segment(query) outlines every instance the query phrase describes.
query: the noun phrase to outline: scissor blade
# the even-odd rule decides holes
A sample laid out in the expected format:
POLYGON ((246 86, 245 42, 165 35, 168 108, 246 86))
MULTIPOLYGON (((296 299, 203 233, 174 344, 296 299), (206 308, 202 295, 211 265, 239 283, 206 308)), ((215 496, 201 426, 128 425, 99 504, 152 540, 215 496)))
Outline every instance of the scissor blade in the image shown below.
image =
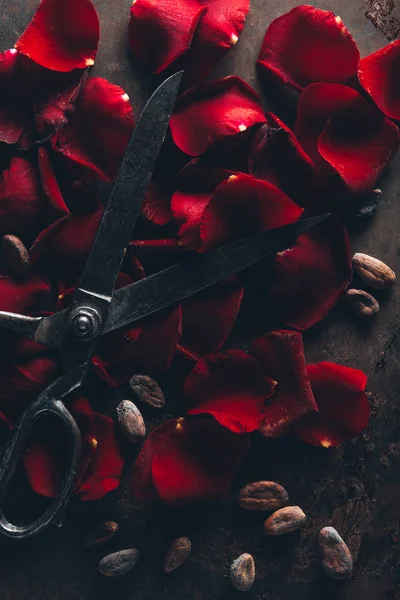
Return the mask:
POLYGON ((310 218, 279 228, 247 237, 214 250, 204 255, 196 256, 189 260, 178 264, 114 292, 110 309, 103 333, 109 332, 115 329, 132 323, 157 311, 173 304, 236 273, 269 256, 286 249, 294 242, 296 238, 325 219, 329 215, 323 215, 310 218))
POLYGON ((99 229, 84 270, 79 282, 79 288, 101 296, 111 297, 118 272, 135 224, 140 212, 143 200, 165 136, 181 82, 183 72, 179 72, 168 78, 154 93, 146 105, 136 126, 121 166, 113 189, 100 224, 99 229))

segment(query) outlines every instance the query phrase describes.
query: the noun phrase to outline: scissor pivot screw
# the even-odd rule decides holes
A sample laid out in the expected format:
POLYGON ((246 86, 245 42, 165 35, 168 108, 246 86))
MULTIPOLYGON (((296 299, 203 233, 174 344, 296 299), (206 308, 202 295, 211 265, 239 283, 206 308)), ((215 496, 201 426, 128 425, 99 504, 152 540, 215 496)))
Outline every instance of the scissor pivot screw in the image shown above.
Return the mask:
POLYGON ((101 320, 99 314, 94 309, 88 308, 79 308, 71 314, 71 322, 73 331, 81 338, 86 340, 95 336, 100 328, 101 320))

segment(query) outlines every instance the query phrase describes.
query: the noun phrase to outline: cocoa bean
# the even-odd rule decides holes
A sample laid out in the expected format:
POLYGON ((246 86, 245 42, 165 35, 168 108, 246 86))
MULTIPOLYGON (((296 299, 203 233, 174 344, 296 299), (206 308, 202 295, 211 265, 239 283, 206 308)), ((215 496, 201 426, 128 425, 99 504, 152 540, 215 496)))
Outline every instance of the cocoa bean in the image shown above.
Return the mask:
POLYGON ((230 576, 232 584, 235 588, 241 591, 249 591, 253 584, 255 579, 255 565, 254 560, 251 554, 244 553, 232 562, 230 569, 230 576))
POLYGON ((124 400, 117 406, 117 419, 122 432, 127 439, 132 442, 137 442, 144 438, 146 434, 146 427, 141 413, 134 403, 128 400, 124 400))
POLYGON ((128 573, 134 566, 139 558, 140 552, 136 549, 125 549, 105 556, 98 564, 98 569, 102 575, 110 577, 119 577, 128 573))
POLYGON ((335 528, 331 527, 324 527, 319 534, 319 546, 321 558, 321 565, 327 575, 335 579, 346 579, 351 575, 353 566, 352 556, 348 547, 335 528))
POLYGON ((2 240, 2 249, 8 268, 16 275, 25 275, 31 264, 30 256, 28 251, 22 241, 16 235, 5 235, 2 240))
POLYGON ((385 289, 392 286, 396 279, 396 275, 391 268, 383 262, 369 255, 361 253, 355 253, 352 260, 354 270, 366 284, 375 289, 385 289))
POLYGON ((179 537, 173 541, 168 550, 164 562, 164 571, 168 573, 173 571, 182 565, 186 561, 190 554, 191 550, 191 540, 187 537, 179 537))
POLYGON ((150 377, 143 375, 135 375, 130 380, 130 387, 139 400, 146 403, 154 408, 162 408, 165 404, 165 399, 162 391, 159 385, 150 377))
POLYGON ((118 531, 118 523, 111 521, 105 521, 98 524, 89 534, 86 539, 85 543, 85 547, 90 548, 95 547, 99 547, 104 545, 113 538, 118 531))
POLYGON ((346 293, 346 298, 349 305, 358 316, 365 318, 369 318, 373 316, 378 312, 380 307, 378 302, 372 295, 367 292, 363 290, 353 289, 349 289, 346 293))
POLYGON ((257 481, 246 485, 239 491, 239 505, 243 508, 247 510, 274 511, 286 505, 289 499, 287 491, 282 486, 275 482, 271 481, 257 481))
POLYGON ((290 506, 279 509, 267 518, 264 524, 264 532, 268 535, 280 535, 294 531, 300 528, 306 522, 306 516, 300 507, 296 506, 290 506))

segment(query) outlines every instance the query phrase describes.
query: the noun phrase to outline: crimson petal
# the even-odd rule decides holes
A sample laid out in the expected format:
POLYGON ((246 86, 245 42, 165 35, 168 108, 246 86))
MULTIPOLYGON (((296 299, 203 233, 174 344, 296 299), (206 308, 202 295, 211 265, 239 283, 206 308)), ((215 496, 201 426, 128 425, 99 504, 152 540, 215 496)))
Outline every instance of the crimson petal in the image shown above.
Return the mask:
POLYGON ((186 347, 208 353, 218 351, 230 334, 235 322, 241 306, 243 295, 243 287, 238 277, 232 277, 188 298, 182 302, 182 335, 181 344, 186 347))
POLYGON ((61 154, 74 165, 79 165, 106 180, 114 179, 131 136, 134 124, 132 109, 128 96, 123 89, 102 78, 95 77, 89 79, 82 89, 76 104, 75 111, 68 124, 59 131, 51 140, 53 149, 61 154))
POLYGON ((57 71, 67 72, 77 68, 83 68, 93 65, 97 52, 99 37, 99 20, 93 4, 90 0, 41 0, 33 19, 15 45, 15 47, 19 52, 45 68, 57 71))
POLYGON ((359 57, 359 53, 354 40, 340 18, 331 12, 319 9, 312 6, 304 5, 295 8, 273 21, 267 30, 258 59, 258 64, 264 74, 293 88, 300 91, 304 87, 313 82, 325 82, 340 83, 345 82, 356 74, 359 57))
POLYGON ((275 382, 268 378, 256 360, 252 357, 239 350, 230 350, 223 354, 208 355, 199 361, 186 379, 184 385, 184 395, 189 405, 188 414, 194 415, 207 413, 212 415, 220 424, 236 433, 246 433, 258 430, 265 411, 265 400, 273 394, 275 382))
POLYGON ((360 94, 351 88, 337 84, 313 84, 305 89, 299 101, 298 114, 295 131, 303 147, 319 167, 328 175, 338 173, 351 191, 359 193, 370 191, 374 186, 398 148, 400 139, 398 128, 373 106, 366 102, 360 94))
POLYGON ((145 219, 156 225, 165 225, 171 221, 173 217, 172 216, 170 204, 171 204, 171 196, 155 182, 150 182, 142 207, 142 214, 145 219))
POLYGON ((155 491, 165 503, 180 505, 219 498, 227 495, 237 472, 241 465, 247 452, 250 441, 248 435, 238 435, 221 426, 213 419, 203 419, 185 420, 181 419, 169 421, 153 431, 147 439, 133 469, 132 482, 134 495, 139 498, 154 498, 155 491))
POLYGON ((260 429, 264 436, 276 436, 286 431, 303 416, 318 410, 313 394, 307 372, 305 361, 302 337, 300 333, 282 330, 272 332, 258 339, 251 345, 250 352, 263 368, 266 375, 277 381, 274 395, 267 401, 260 429))
POLYGON ((296 221, 301 215, 303 210, 275 186, 265 181, 259 180, 244 174, 240 174, 231 176, 216 188, 212 197, 205 207, 201 217, 200 226, 200 234, 201 244, 199 250, 205 252, 216 246, 250 234, 279 227, 296 221))
POLYGON ((20 138, 29 120, 26 114, 25 105, 23 98, 20 81, 22 74, 19 56, 16 50, 12 49, 0 54, 0 79, 3 92, 0 101, 0 141, 10 144, 16 144, 20 138))
POLYGON ((196 156, 202 153, 214 142, 226 136, 232 135, 247 128, 257 122, 265 122, 265 118, 259 97, 255 91, 239 77, 231 76, 222 79, 211 81, 190 89, 178 98, 170 123, 173 140, 180 150, 191 156, 196 156))
POLYGON ((399 88, 397 82, 397 76, 400 66, 400 40, 393 42, 374 53, 362 59, 359 64, 358 74, 359 80, 364 89, 368 92, 376 104, 386 116, 398 120, 400 119, 400 97, 399 88))
POLYGON ((132 5, 130 11, 131 16, 128 33, 130 46, 134 56, 153 73, 160 73, 189 49, 195 29, 201 15, 206 9, 198 0, 185 0, 178 3, 174 0, 135 0, 132 5))
POLYGON ((367 378, 363 371, 328 362, 322 362, 307 367, 312 389, 320 412, 306 416, 295 429, 299 438, 311 444, 325 447, 336 446, 343 442, 356 436, 367 426, 369 415, 369 403, 365 390, 367 383, 367 378))
POLYGON ((323 222, 309 232, 299 237, 293 247, 277 255, 274 277, 270 289, 270 299, 278 316, 286 325, 302 331, 312 326, 326 316, 340 298, 352 278, 350 247, 347 231, 339 222, 332 218, 323 222))
POLYGON ((249 11, 250 5, 250 0, 206 0, 207 10, 202 14, 194 35, 190 50, 185 63, 187 78, 197 81, 209 76, 217 62, 237 43, 239 36, 243 29, 246 17, 249 11))

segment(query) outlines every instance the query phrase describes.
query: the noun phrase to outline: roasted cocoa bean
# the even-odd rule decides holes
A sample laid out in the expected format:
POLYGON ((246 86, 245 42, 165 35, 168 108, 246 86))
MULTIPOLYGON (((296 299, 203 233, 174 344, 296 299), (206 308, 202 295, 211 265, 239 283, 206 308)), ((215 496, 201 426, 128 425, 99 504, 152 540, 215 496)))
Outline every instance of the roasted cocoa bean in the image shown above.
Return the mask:
POLYGON ((90 548, 95 547, 99 547, 104 545, 113 538, 118 531, 118 523, 111 521, 105 521, 98 524, 89 534, 86 539, 85 543, 85 547, 90 548))
POLYGON ((296 506, 290 506, 279 509, 267 518, 264 524, 264 532, 268 535, 280 535, 294 531, 300 528, 306 522, 306 516, 300 507, 296 506))
POLYGON ((125 549, 105 556, 98 564, 98 569, 102 575, 110 577, 119 577, 128 573, 134 566, 139 558, 140 552, 136 549, 125 549))
POLYGON ((7 265, 14 275, 25 275, 31 264, 29 252, 21 240, 16 235, 5 235, 2 240, 2 249, 7 265))
POLYGON ((139 400, 146 403, 154 408, 162 408, 165 404, 165 399, 162 391, 159 385, 150 377, 143 375, 135 375, 130 380, 130 387, 139 400))
POLYGON ((390 267, 380 260, 366 254, 360 253, 355 253, 352 260, 354 270, 366 284, 375 289, 385 289, 393 285, 396 279, 396 275, 390 267))
POLYGON ((230 569, 230 576, 232 584, 235 588, 241 591, 249 591, 253 584, 255 579, 255 565, 254 560, 251 554, 244 553, 232 562, 230 569))
POLYGON ((349 289, 346 293, 346 298, 349 305, 356 314, 361 317, 365 318, 369 318, 374 316, 378 312, 380 307, 378 302, 372 295, 367 292, 363 290, 353 289, 349 289))
POLYGON ((164 562, 164 571, 168 573, 173 571, 182 565, 186 561, 190 554, 191 550, 191 540, 187 537, 179 537, 173 541, 168 550, 164 562))
POLYGON ((240 490, 238 499, 241 507, 247 510, 272 511, 278 510, 287 504, 289 499, 287 491, 282 486, 275 482, 271 481, 256 481, 258 482, 249 483, 240 490))
POLYGON ((319 534, 319 545, 321 560, 321 564, 326 574, 335 579, 346 579, 351 575, 353 566, 352 556, 348 547, 335 528, 331 527, 324 527, 319 534))
POLYGON ((137 442, 143 439, 146 434, 146 427, 141 413, 134 403, 128 400, 124 400, 117 406, 117 419, 122 432, 127 439, 132 442, 137 442))

